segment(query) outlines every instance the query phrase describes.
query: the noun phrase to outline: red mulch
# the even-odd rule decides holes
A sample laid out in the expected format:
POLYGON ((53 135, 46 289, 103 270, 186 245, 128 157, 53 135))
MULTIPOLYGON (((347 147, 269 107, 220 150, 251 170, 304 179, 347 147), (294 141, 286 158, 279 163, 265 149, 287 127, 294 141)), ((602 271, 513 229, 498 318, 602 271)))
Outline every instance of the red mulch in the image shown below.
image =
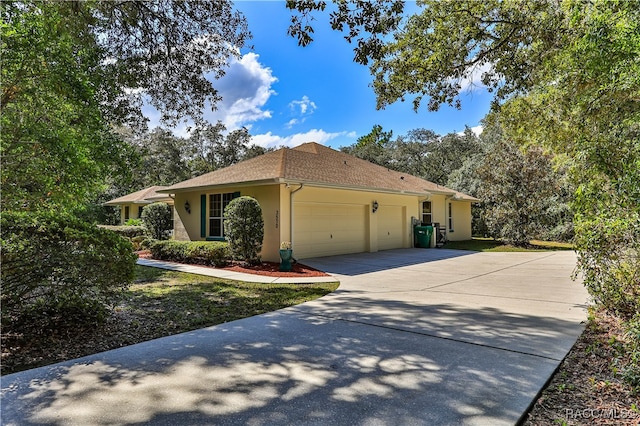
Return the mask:
MULTIPOLYGON (((222 269, 237 272, 247 273, 267 276, 282 277, 292 277, 296 278, 305 277, 310 277, 329 276, 328 274, 300 263, 295 263, 291 272, 279 272, 279 263, 273 262, 263 262, 259 265, 252 266, 244 265, 239 262, 234 262, 228 266, 221 268, 215 268, 213 269, 222 269)), ((152 259, 151 254, 147 249, 143 251, 137 251, 138 257, 148 259, 152 259)), ((214 268, 212 267, 203 265, 197 265, 204 267, 214 268)))

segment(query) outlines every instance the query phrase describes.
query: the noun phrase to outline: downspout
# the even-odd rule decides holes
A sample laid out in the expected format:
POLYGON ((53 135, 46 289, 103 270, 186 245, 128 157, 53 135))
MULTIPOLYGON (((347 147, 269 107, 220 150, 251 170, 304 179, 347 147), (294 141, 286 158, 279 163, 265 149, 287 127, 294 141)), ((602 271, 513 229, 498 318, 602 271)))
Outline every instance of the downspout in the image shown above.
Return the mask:
POLYGON ((294 194, 299 191, 303 189, 304 185, 304 184, 301 183, 299 188, 296 189, 290 192, 290 233, 291 245, 293 249, 294 247, 294 243, 293 239, 294 231, 294 194))

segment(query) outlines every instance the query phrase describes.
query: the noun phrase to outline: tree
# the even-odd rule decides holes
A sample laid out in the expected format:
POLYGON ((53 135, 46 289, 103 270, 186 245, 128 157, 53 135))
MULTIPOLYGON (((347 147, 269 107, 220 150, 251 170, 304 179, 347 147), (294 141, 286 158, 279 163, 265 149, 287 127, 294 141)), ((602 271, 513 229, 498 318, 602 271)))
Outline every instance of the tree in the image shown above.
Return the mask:
MULTIPOLYGON (((70 1, 1 1, 0 47, 2 52, 0 107, 0 153, 2 157, 0 206, 4 216, 21 213, 21 222, 38 225, 24 232, 18 226, 3 226, 2 253, 22 256, 37 265, 50 258, 56 261, 39 270, 33 293, 56 302, 56 309, 73 311, 76 300, 85 303, 87 294, 101 295, 106 280, 118 285, 130 282, 135 261, 130 245, 123 246, 89 224, 72 221, 90 200, 96 200, 110 176, 122 175, 133 150, 114 131, 115 126, 126 124, 138 130, 144 128, 141 110, 143 99, 158 109, 163 120, 171 124, 183 117, 191 117, 196 123, 201 122, 205 105, 215 106, 220 97, 208 78, 220 78, 230 57, 236 56, 249 35, 244 18, 232 9, 229 1, 184 1, 175 0, 118 2, 99 0, 90 2, 70 1), (121 267, 123 280, 111 270, 121 267)), ((3 256, 3 283, 20 282, 20 268, 6 269, 3 256)))
POLYGON ((341 151, 365 160, 385 167, 389 167, 389 163, 390 157, 387 151, 390 144, 393 133, 392 131, 385 132, 381 125, 373 125, 372 131, 369 134, 359 137, 354 145, 347 147, 340 147, 341 151))
POLYGON ((136 147, 142 160, 140 166, 136 171, 138 182, 136 186, 139 189, 150 186, 157 185, 170 185, 191 178, 192 176, 188 163, 189 148, 187 140, 175 136, 167 129, 157 128, 142 136, 139 143, 136 147))
POLYGON ((160 240, 164 240, 168 238, 170 232, 173 228, 173 221, 171 217, 171 208, 168 204, 160 202, 147 205, 143 209, 141 218, 148 233, 153 239, 160 240))
POLYGON ((254 144, 250 144, 251 138, 247 128, 242 128, 226 133, 226 126, 220 121, 215 125, 207 125, 202 128, 197 128, 191 136, 190 140, 194 154, 191 162, 192 174, 198 175, 226 167, 241 161, 261 155, 271 150, 254 144))
POLYGON ((10 212, 4 211, 0 219, 2 234, 1 269, 2 285, 1 304, 3 321, 22 321, 33 322, 37 319, 51 320, 61 317, 72 321, 87 319, 94 321, 104 320, 107 316, 106 307, 112 301, 111 296, 127 287, 134 277, 136 256, 129 241, 113 232, 87 223, 63 212, 44 212, 36 216, 30 212, 10 212))
POLYGON ((545 153, 540 147, 530 147, 523 152, 517 145, 507 139, 502 139, 493 144, 476 171, 481 181, 478 194, 484 205, 484 219, 490 235, 513 245, 524 246, 528 245, 530 240, 542 236, 548 227, 555 226, 554 218, 547 215, 550 207, 558 203, 556 197, 561 181, 553 170, 552 155, 545 153))
POLYGON ((242 196, 232 200, 225 209, 224 232, 229 243, 229 247, 234 258, 243 260, 251 265, 260 263, 260 258, 259 254, 261 250, 264 237, 264 222, 262 216, 262 210, 257 200, 248 196, 242 196))
POLYGON ((451 133, 442 137, 429 130, 423 129, 416 129, 411 131, 404 137, 398 138, 394 143, 391 149, 393 158, 393 168, 412 174, 441 185, 446 185, 449 175, 462 166, 463 161, 480 150, 477 136, 467 127, 462 135, 451 133))
POLYGON ((3 209, 44 209, 77 208, 99 191, 105 179, 122 163, 123 143, 112 135, 113 124, 142 125, 141 105, 143 97, 160 111, 163 119, 172 122, 187 115, 200 122, 205 104, 215 104, 219 96, 207 78, 222 76, 228 57, 237 56, 248 35, 245 19, 232 9, 229 2, 163 0, 159 2, 115 2, 107 1, 85 2, 2 2, 2 91, 0 99, 1 125, 3 209))

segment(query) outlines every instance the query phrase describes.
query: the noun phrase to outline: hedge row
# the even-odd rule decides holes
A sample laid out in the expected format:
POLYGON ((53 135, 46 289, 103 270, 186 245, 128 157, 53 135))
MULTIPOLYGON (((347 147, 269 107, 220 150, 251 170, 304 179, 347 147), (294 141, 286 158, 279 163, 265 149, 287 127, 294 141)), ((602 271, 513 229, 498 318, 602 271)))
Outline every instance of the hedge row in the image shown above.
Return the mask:
POLYGON ((154 259, 171 261, 194 264, 211 265, 218 267, 225 266, 232 257, 227 242, 184 241, 166 240, 164 241, 156 240, 150 243, 149 248, 154 259))
POLYGON ((142 236, 146 235, 146 228, 143 226, 132 226, 122 225, 118 226, 106 225, 99 225, 100 228, 107 229, 116 233, 122 236, 130 239, 135 237, 142 236))

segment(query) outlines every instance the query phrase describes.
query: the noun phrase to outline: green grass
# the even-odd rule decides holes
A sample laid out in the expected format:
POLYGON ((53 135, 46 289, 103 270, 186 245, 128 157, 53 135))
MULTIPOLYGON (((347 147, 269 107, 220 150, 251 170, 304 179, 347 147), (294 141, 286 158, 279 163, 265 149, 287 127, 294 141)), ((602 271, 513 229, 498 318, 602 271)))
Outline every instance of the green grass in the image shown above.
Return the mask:
POLYGON ((117 309, 118 315, 129 319, 133 326, 146 327, 144 333, 157 337, 182 332, 235 320, 284 308, 318 298, 337 289, 339 283, 297 284, 273 284, 247 283, 141 266, 137 266, 135 283, 128 289, 117 309))
POLYGON ((302 284, 260 284, 239 282, 142 266, 137 265, 135 282, 122 294, 115 297, 109 317, 103 322, 97 323, 92 320, 82 321, 75 317, 62 316, 54 322, 46 313, 37 320, 14 321, 2 323, 3 343, 2 363, 0 371, 3 375, 138 343, 157 338, 223 323, 284 308, 318 298, 338 288, 338 283, 302 284))
POLYGON ((465 250, 487 252, 522 252, 541 251, 564 250, 573 250, 573 246, 569 243, 551 242, 532 240, 528 247, 518 247, 506 244, 500 241, 489 238, 473 238, 472 240, 460 241, 448 241, 443 247, 451 249, 465 250))

